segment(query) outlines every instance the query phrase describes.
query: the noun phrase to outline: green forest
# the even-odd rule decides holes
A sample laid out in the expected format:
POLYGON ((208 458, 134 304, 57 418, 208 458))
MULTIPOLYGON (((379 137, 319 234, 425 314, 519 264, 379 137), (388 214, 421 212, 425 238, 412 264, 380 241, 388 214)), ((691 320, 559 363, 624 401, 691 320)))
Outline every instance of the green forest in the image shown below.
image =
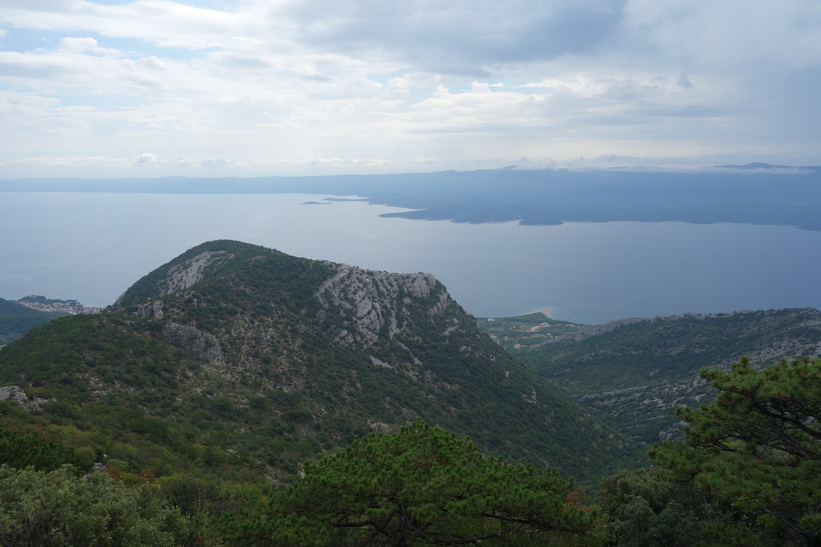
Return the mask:
MULTIPOLYGON (((687 424, 684 440, 659 443, 650 452, 654 465, 605 476, 592 497, 555 471, 482 455, 473 442, 418 420, 390 434, 369 434, 310 463, 290 484, 275 485, 261 480, 191 476, 181 469, 158 478, 150 468, 125 474, 113 465, 95 473, 90 470, 93 455, 71 447, 55 433, 48 434, 35 422, 3 428, 0 434, 0 539, 3 545, 432 545, 465 544, 515 545, 815 545, 821 538, 821 431, 817 425, 821 403, 821 360, 782 361, 759 371, 744 358, 726 371, 704 369, 701 375, 719 391, 715 401, 702 407, 681 409, 678 414, 687 424)), ((2 406, 5 425, 19 409, 6 402, 2 406)))

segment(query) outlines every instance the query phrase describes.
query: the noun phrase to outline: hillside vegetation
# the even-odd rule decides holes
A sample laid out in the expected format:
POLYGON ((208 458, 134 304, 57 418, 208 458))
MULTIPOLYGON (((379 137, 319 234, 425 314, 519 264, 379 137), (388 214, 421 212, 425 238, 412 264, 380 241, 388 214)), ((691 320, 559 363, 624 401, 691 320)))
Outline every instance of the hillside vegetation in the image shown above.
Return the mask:
POLYGON ((47 312, 43 312, 31 309, 16 302, 3 299, 0 299, 0 346, 8 343, 19 338, 29 330, 37 326, 52 320, 66 314, 47 312))
MULTIPOLYGON (((513 336, 504 341, 510 352, 541 375, 565 389, 579 401, 610 416, 620 430, 640 442, 650 443, 681 436, 681 423, 673 412, 679 406, 696 406, 711 399, 714 393, 707 383, 697 377, 701 367, 726 367, 745 355, 754 365, 763 366, 784 359, 821 356, 821 311, 813 309, 788 309, 781 310, 736 312, 723 314, 687 314, 678 316, 623 320, 596 326, 579 327, 573 332, 528 345, 518 343, 513 336)), ((526 332, 525 341, 533 336, 526 332)))

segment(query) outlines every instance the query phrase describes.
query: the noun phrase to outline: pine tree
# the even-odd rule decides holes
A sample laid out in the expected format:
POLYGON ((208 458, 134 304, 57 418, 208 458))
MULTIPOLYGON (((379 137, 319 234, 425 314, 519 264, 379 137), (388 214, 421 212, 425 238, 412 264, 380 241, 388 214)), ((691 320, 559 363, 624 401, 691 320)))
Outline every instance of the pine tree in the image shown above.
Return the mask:
POLYGON ((579 493, 570 482, 559 477, 555 471, 508 463, 500 459, 481 456, 471 440, 460 440, 455 435, 417 421, 390 435, 371 435, 358 439, 346 450, 327 456, 314 465, 307 465, 304 478, 274 497, 270 519, 263 524, 261 534, 275 544, 302 545, 433 545, 460 544, 509 545, 519 542, 558 545, 596 545, 601 537, 597 517, 579 503, 579 493))
POLYGON ((733 365, 729 371, 704 369, 700 374, 720 391, 714 403, 700 407, 679 409, 678 415, 688 423, 684 441, 664 443, 650 451, 658 463, 696 481, 697 485, 706 489, 719 499, 731 503, 736 512, 734 522, 724 522, 720 528, 728 541, 740 540, 749 529, 760 535, 758 539, 776 544, 809 545, 821 542, 821 423, 821 361, 805 359, 779 363, 759 371, 745 358, 733 365))

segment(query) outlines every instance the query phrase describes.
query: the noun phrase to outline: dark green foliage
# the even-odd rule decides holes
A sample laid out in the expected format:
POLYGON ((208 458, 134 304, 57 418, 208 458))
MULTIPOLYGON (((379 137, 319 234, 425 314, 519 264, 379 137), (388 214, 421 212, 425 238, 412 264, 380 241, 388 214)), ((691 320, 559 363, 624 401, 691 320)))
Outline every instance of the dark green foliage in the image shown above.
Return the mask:
MULTIPOLYGON (((208 431, 241 421, 248 415, 230 399, 223 397, 206 397, 178 400, 182 381, 203 365, 164 343, 151 323, 122 316, 102 315, 66 317, 34 330, 27 336, 3 349, 0 355, 0 381, 28 381, 27 391, 45 390, 44 395, 57 400, 42 404, 40 412, 31 415, 19 414, 8 417, 9 423, 24 427, 33 423, 54 435, 65 438, 71 449, 83 447, 105 463, 104 453, 124 472, 137 473, 148 467, 159 476, 184 468, 192 472, 211 467, 216 463, 237 466, 247 464, 248 455, 226 451, 253 433, 228 435, 218 440, 208 436, 208 431), (207 451, 204 443, 211 443, 207 451)), ((91 465, 95 461, 86 459, 70 463, 91 465)))
POLYGON ((88 384, 79 380, 87 374, 99 375, 103 381, 119 383, 126 386, 171 392, 176 386, 175 374, 184 357, 178 351, 151 337, 146 325, 135 325, 134 321, 126 318, 98 315, 76 315, 58 319, 30 332, 26 339, 5 347, 0 357, 2 363, 24 362, 24 367, 0 366, 0 381, 12 383, 24 380, 33 387, 49 385, 57 392, 70 395, 78 400, 88 400, 88 384))
POLYGON ((160 481, 159 494, 163 502, 178 509, 182 515, 190 521, 195 531, 196 538, 199 542, 192 545, 221 544, 243 546, 248 544, 239 532, 238 523, 261 518, 267 509, 265 490, 261 485, 250 483, 227 483, 210 479, 195 478, 185 474, 176 474, 160 481))
POLYGON ((571 545, 595 545, 599 539, 596 516, 579 504, 571 482, 562 479, 553 471, 511 464, 499 459, 481 456, 472 442, 417 421, 392 435, 371 435, 357 440, 348 448, 307 466, 304 478, 272 498, 270 519, 257 524, 256 538, 259 542, 280 545, 416 545, 471 543, 487 545, 536 544, 571 545))
POLYGON ((706 543, 709 527, 704 526, 705 522, 714 521, 721 511, 716 500, 710 496, 696 489, 692 482, 675 481, 671 472, 658 466, 631 471, 625 470, 605 479, 596 495, 597 504, 605 515, 605 527, 609 544, 621 547, 634 547, 659 545, 687 547, 706 543))
MULTIPOLYGON (((190 249, 173 260, 150 273, 131 286, 118 301, 117 307, 125 307, 141 304, 147 300, 161 296, 166 292, 168 271, 203 253, 215 253, 219 258, 208 265, 202 273, 207 282, 235 274, 240 275, 247 288, 264 287, 272 280, 278 285, 295 290, 303 296, 310 295, 311 283, 301 283, 306 280, 300 267, 309 261, 259 246, 233 241, 220 240, 204 243, 190 249), (254 266, 248 269, 249 262, 254 266)), ((232 302, 233 306, 227 306, 223 311, 230 315, 237 306, 241 307, 243 302, 232 302)), ((256 311, 263 314, 267 311, 264 302, 258 301, 256 311)), ((317 262, 313 262, 317 269, 322 269, 317 262)))
POLYGON ((27 432, 7 428, 0 425, 0 465, 18 468, 32 467, 38 470, 50 471, 58 468, 66 464, 72 464, 87 467, 94 462, 86 462, 71 449, 54 440, 32 431, 27 432))
POLYGON ((48 472, 29 470, 16 470, 2 465, 0 469, 0 543, 6 547, 23 546, 65 547, 82 546, 116 547, 132 545, 165 547, 174 545, 201 544, 190 523, 180 515, 179 510, 165 506, 156 491, 150 486, 130 487, 114 482, 105 472, 78 477, 73 469, 66 467, 48 472))
POLYGON ((701 375, 720 391, 715 402, 696 409, 684 407, 678 414, 687 424, 685 441, 664 443, 653 450, 652 456, 662 465, 675 471, 682 479, 693 478, 698 486, 717 498, 730 503, 741 514, 737 521, 723 524, 728 535, 752 530, 759 535, 759 543, 805 545, 821 543, 821 428, 818 421, 821 416, 821 361, 799 360, 790 362, 784 361, 759 371, 752 367, 747 359, 742 359, 728 371, 703 369, 701 375))

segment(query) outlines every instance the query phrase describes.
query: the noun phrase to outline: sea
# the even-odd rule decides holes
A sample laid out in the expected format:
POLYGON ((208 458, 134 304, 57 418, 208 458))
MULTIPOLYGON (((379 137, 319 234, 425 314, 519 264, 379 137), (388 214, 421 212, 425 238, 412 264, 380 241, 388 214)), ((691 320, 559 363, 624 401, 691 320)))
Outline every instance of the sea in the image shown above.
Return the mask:
POLYGON ((741 224, 693 224, 678 222, 644 222, 568 223, 551 226, 522 226, 515 222, 471 224, 381 217, 404 209, 372 204, 355 196, 300 194, 155 194, 28 192, 0 192, 0 298, 14 300, 30 294, 77 300, 88 306, 108 306, 135 281, 193 246, 215 239, 231 239, 260 245, 300 257, 329 260, 376 270, 431 273, 445 284, 453 298, 476 317, 506 317, 548 308, 551 318, 596 325, 621 318, 821 306, 821 233, 788 227, 741 224))

